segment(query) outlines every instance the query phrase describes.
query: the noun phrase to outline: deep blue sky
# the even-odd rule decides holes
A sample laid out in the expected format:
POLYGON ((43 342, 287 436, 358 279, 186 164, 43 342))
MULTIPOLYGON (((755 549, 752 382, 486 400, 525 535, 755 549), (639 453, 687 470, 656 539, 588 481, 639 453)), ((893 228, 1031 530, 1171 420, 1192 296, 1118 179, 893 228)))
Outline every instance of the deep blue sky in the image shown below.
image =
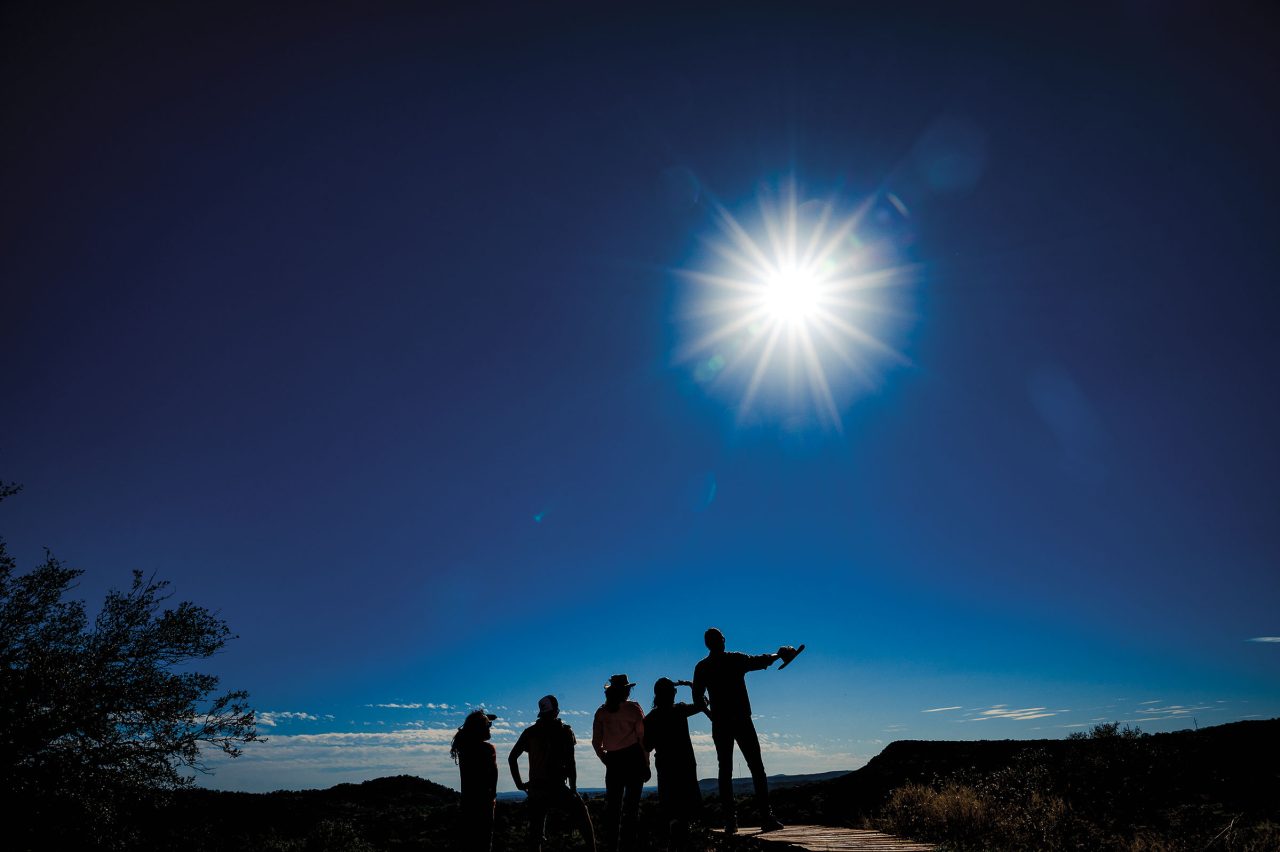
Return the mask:
MULTIPOLYGON (((45 547, 86 572, 79 591, 92 600, 139 568, 173 581, 177 594, 217 609, 240 636, 212 665, 267 713, 272 740, 207 782, 249 789, 327 784, 402 771, 454 782, 441 743, 467 701, 503 707, 505 743, 546 691, 590 712, 608 675, 623 670, 641 683, 689 674, 711 623, 744 651, 806 641, 812 649, 791 669, 752 676, 770 772, 855 767, 894 737, 1062 736, 1097 719, 1137 720, 1148 731, 1280 714, 1280 644, 1247 640, 1280 635, 1280 476, 1275 222, 1280 188, 1276 19, 1261 6, 1202 13, 1137 2, 1094 13, 805 7, 776 3, 682 11, 561 9, 447 14, 407 5, 315 11, 4 7, 0 72, 5 101, 0 218, 0 476, 27 486, 1 510, 3 535, 28 567, 45 547), (794 179, 805 198, 902 203, 901 250, 917 271, 898 293, 909 315, 893 342, 911 363, 882 370, 875 390, 841 401, 841 432, 767 414, 747 419, 677 357, 687 268, 703 261, 715 203, 746 217, 760 190, 794 179)), ((584 783, 601 772, 584 751, 584 783)))

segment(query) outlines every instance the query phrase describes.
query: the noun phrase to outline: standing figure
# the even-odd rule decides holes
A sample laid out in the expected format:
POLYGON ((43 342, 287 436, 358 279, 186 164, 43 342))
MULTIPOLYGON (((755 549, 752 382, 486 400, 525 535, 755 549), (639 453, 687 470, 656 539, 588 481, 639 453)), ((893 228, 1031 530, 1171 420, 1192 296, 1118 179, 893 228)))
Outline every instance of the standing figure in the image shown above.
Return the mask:
POLYGON ((537 721, 520 734, 508 758, 510 770, 516 787, 527 794, 526 804, 529 816, 528 846, 531 852, 539 852, 543 841, 547 814, 552 810, 564 811, 579 830, 590 852, 595 852, 596 847, 593 829, 586 805, 577 791, 577 777, 574 750, 576 739, 571 728, 560 720, 558 702, 554 696, 548 694, 538 701, 539 711, 537 721), (529 756, 529 779, 527 783, 521 779, 518 757, 527 752, 529 756))
POLYGON ((459 767, 461 780, 461 793, 459 831, 461 848, 469 852, 487 852, 491 849, 498 774, 495 749, 491 742, 491 723, 498 717, 479 708, 469 713, 453 738, 450 754, 459 767))
POLYGON ((657 680, 654 686, 653 708, 645 718, 644 744, 646 748, 655 751, 660 812, 668 828, 668 850, 679 852, 689 849, 689 827, 701 812, 702 798, 697 776, 697 767, 689 730, 688 718, 706 710, 703 706, 675 701, 677 685, 692 686, 689 681, 673 681, 664 677, 657 680))
POLYGON ((766 669, 779 658, 788 661, 798 652, 789 646, 779 649, 778 653, 754 655, 725 651, 725 637, 717 628, 709 628, 703 635, 709 654, 695 666, 693 681, 693 696, 696 704, 704 704, 704 693, 710 692, 709 715, 711 719, 713 740, 717 752, 719 789, 724 815, 726 834, 737 831, 736 812, 732 785, 733 749, 736 742, 744 757, 752 777, 763 831, 774 831, 783 827, 773 814, 769 804, 767 782, 757 733, 751 717, 751 709, 745 682, 746 672, 766 669))
POLYGON ((605 703, 598 708, 594 717, 592 743, 594 750, 605 766, 606 803, 604 844, 606 850, 633 848, 637 826, 639 802, 643 786, 650 776, 647 753, 644 746, 644 712, 637 702, 628 700, 633 683, 629 682, 626 674, 614 674, 605 685, 605 703))

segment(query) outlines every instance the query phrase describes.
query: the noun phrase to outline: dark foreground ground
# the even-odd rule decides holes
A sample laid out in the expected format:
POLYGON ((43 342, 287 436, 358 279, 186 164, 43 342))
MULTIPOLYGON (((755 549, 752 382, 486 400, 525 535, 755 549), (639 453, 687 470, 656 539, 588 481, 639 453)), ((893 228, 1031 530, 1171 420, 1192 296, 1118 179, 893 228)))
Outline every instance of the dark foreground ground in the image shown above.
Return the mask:
MULTIPOLYGON (((902 741, 893 743, 861 769, 837 778, 775 791, 773 805, 784 822, 874 827, 919 839, 940 841, 949 849, 1076 850, 1277 852, 1280 848, 1280 720, 1242 722, 1194 731, 1150 735, 1102 725, 1084 738, 1061 740, 949 742, 902 741)), ((453 849, 457 794, 449 788, 412 776, 400 776, 318 790, 249 794, 194 789, 180 792, 165 802, 133 802, 102 844, 138 850, 296 850, 310 852, 453 849)), ((526 848, 523 804, 503 801, 498 804, 494 851, 503 852, 526 848)), ((665 834, 652 798, 642 805, 639 852, 665 849, 665 834)), ((57 838, 63 847, 75 826, 52 826, 11 848, 36 848, 57 838)), ((578 849, 581 843, 552 824, 547 849, 578 849)), ((713 795, 706 800, 706 824, 718 825, 719 803, 713 795)), ((698 850, 711 848, 712 839, 705 831, 695 838, 698 850)), ((596 797, 588 803, 598 826, 603 802, 596 797)), ((740 804, 746 821, 752 813, 749 797, 740 804)))

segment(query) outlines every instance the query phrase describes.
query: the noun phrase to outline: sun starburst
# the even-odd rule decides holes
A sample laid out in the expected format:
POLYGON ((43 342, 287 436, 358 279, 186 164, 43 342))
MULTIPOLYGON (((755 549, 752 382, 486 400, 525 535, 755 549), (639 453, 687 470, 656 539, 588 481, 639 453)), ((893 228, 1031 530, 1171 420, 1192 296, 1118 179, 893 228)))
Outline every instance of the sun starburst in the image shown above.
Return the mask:
POLYGON ((716 231, 704 243, 714 257, 678 274, 687 281, 682 328, 685 336, 676 359, 693 364, 694 379, 735 405, 740 420, 760 410, 842 429, 841 411, 862 391, 875 386, 887 365, 909 361, 887 341, 910 320, 895 292, 914 275, 902 257, 908 217, 905 205, 893 195, 875 196, 840 217, 835 200, 800 202, 793 182, 774 192, 761 191, 757 207, 758 220, 745 223, 719 204, 714 204, 716 231), (759 226, 755 236, 747 225, 759 226))

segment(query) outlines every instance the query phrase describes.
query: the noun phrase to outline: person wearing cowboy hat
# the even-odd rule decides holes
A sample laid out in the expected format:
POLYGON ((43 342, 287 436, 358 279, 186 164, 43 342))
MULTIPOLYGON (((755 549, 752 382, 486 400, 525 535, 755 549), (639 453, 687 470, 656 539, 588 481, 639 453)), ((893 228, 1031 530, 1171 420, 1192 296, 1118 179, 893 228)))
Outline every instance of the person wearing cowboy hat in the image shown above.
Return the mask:
POLYGON ((492 722, 498 717, 478 707, 468 714, 452 740, 450 754, 460 771, 460 808, 459 831, 461 848, 470 852, 487 852, 491 849, 498 773, 495 748, 490 741, 492 722))
POLYGON ((577 791, 577 776, 574 749, 576 739, 570 726, 559 719, 559 704, 554 695, 546 695, 538 701, 539 713, 535 723, 524 729, 509 754, 509 766, 516 787, 527 794, 526 804, 530 825, 526 836, 529 852, 539 852, 544 838, 546 819, 550 811, 557 810, 566 814, 582 835, 589 852, 595 852, 596 846, 592 823, 584 801, 577 791), (529 781, 522 781, 518 758, 527 752, 529 756, 529 781))
POLYGON ((605 766, 606 806, 604 818, 604 841, 606 850, 628 849, 633 846, 638 818, 639 802, 643 786, 650 776, 647 753, 644 747, 644 713, 638 702, 627 700, 634 685, 625 674, 614 674, 604 686, 605 700, 594 715, 592 745, 597 755, 605 766))

